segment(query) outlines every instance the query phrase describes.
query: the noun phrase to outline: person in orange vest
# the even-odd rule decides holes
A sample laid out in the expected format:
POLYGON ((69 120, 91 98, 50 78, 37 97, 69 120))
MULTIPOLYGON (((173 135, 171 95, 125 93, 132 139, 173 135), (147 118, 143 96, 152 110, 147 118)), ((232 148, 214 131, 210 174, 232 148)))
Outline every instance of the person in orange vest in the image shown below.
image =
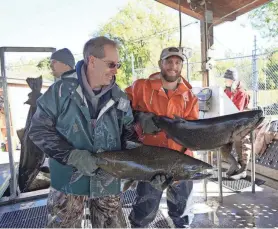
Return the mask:
MULTIPOLYGON (((227 69, 224 75, 226 89, 224 91, 226 94, 233 102, 240 112, 248 110, 248 105, 250 101, 250 96, 244 88, 242 83, 239 79, 237 70, 233 68, 227 69)), ((240 167, 234 163, 230 165, 230 167, 226 174, 233 179, 241 179, 247 177, 247 168, 251 153, 251 144, 250 137, 249 133, 246 137, 239 141, 234 142, 234 147, 238 156, 238 163, 240 167)), ((227 150, 226 154, 230 153, 232 149, 232 145, 229 150, 227 150)))
MULTIPOLYGON (((181 75, 183 65, 184 57, 181 49, 174 47, 170 47, 162 50, 158 64, 161 71, 153 74, 147 79, 140 79, 135 81, 132 86, 127 88, 126 92, 131 102, 134 112, 135 124, 135 128, 140 140, 144 144, 170 148, 192 156, 194 154, 189 150, 185 151, 183 147, 166 136, 164 132, 157 128, 152 120, 153 115, 162 115, 173 119, 175 115, 188 120, 195 120, 199 118, 199 111, 198 100, 191 90, 191 86, 181 75)), ((157 212, 163 191, 159 188, 155 188, 154 182, 139 182, 137 186, 137 198, 133 205, 133 209, 129 217, 132 227, 145 227, 154 220, 157 212)), ((188 216, 182 217, 187 204, 187 200, 193 188, 193 181, 179 181, 169 185, 167 189, 167 197, 168 213, 176 227, 182 228, 189 223, 188 216)), ((156 187, 160 187, 165 178, 156 180, 157 184, 156 187)))

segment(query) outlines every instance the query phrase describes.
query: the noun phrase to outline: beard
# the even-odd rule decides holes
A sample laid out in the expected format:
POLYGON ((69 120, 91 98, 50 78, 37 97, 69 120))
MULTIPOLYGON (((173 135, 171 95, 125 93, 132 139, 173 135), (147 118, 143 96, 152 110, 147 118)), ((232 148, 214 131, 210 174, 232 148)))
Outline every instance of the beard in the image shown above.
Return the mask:
POLYGON ((168 75, 166 71, 162 70, 161 69, 161 74, 165 81, 170 82, 174 82, 178 80, 181 74, 181 71, 176 73, 175 75, 168 75))

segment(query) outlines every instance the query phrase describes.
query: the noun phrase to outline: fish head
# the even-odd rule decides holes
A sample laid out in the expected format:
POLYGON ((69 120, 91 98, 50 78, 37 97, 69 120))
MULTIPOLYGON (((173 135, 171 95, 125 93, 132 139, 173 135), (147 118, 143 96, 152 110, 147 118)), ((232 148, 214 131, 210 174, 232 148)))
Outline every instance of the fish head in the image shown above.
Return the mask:
POLYGON ((176 124, 174 123, 178 121, 176 119, 172 119, 165 116, 155 116, 152 118, 154 123, 157 127, 162 129, 169 130, 172 125, 173 127, 173 124, 176 124))
POLYGON ((183 145, 179 138, 176 138, 176 134, 182 129, 183 129, 183 124, 187 121, 180 118, 176 117, 173 119, 170 118, 165 116, 155 116, 152 118, 155 125, 166 133, 168 137, 180 144, 183 145))
POLYGON ((213 167, 213 166, 207 163, 200 161, 202 162, 198 165, 190 165, 192 166, 185 165, 184 168, 188 174, 190 180, 199 180, 207 178, 213 175, 211 174, 213 173, 209 173, 212 171, 213 167))
POLYGON ((250 111, 246 111, 242 112, 239 114, 239 118, 235 121, 235 123, 233 127, 234 129, 232 137, 235 140, 239 140, 243 138, 247 135, 252 131, 258 127, 263 121, 265 117, 263 117, 263 111, 261 110, 252 110, 250 111))

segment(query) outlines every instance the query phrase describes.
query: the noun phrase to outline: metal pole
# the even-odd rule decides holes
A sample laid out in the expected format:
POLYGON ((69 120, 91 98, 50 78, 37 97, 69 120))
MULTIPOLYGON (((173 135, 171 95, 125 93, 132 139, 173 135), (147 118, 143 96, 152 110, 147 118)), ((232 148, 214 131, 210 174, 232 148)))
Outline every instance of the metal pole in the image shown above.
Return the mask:
POLYGON ((8 94, 7 83, 5 67, 5 53, 3 48, 0 48, 1 69, 1 76, 3 88, 4 104, 5 117, 7 134, 8 147, 9 155, 9 160, 11 177, 10 184, 10 199, 11 199, 15 198, 17 194, 16 195, 17 184, 15 168, 14 161, 12 143, 11 138, 10 119, 9 105, 8 94))
POLYGON ((253 130, 250 134, 251 150, 251 179, 252 189, 252 193, 255 193, 255 157, 254 146, 253 141, 254 137, 254 133, 253 130))
POLYGON ((257 47, 256 36, 254 36, 254 49, 252 54, 253 59, 252 64, 253 70, 252 68, 253 83, 252 81, 253 91, 253 108, 257 108, 258 98, 257 99, 258 93, 258 77, 257 60, 257 54, 256 56, 257 47))
POLYGON ((214 151, 211 151, 210 158, 211 165, 214 166, 214 151))
MULTIPOLYGON (((258 80, 257 57, 256 53, 257 49, 257 45, 256 36, 254 36, 254 41, 253 60, 253 65, 252 63, 253 69, 252 73, 253 77, 253 109, 257 109, 258 105, 258 80)), ((252 193, 255 193, 255 162, 254 147, 253 143, 254 137, 254 133, 252 132, 250 133, 251 151, 251 179, 252 189, 252 193)))
POLYGON ((223 190, 222 183, 222 168, 221 157, 221 153, 219 149, 217 151, 217 162, 218 172, 218 176, 219 192, 219 202, 222 203, 223 203, 223 192, 222 188, 223 190))
MULTIPOLYGON (((203 185, 204 195, 205 201, 207 201, 207 182, 208 184, 207 179, 204 179, 203 181, 203 185)), ((207 160, 207 157, 208 151, 207 151, 202 154, 203 158, 204 163, 205 162, 209 162, 207 160)))

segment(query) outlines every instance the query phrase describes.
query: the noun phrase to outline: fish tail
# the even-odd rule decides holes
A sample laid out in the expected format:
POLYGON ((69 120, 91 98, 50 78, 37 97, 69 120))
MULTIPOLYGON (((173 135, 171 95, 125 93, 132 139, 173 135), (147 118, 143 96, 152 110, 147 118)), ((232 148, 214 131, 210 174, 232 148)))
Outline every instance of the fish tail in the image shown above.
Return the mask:
POLYGON ((135 188, 133 187, 137 184, 133 181, 135 180, 129 180, 125 182, 123 188, 123 192, 127 191, 130 187, 135 188), (135 185, 133 184, 134 182, 135 184, 135 185))

